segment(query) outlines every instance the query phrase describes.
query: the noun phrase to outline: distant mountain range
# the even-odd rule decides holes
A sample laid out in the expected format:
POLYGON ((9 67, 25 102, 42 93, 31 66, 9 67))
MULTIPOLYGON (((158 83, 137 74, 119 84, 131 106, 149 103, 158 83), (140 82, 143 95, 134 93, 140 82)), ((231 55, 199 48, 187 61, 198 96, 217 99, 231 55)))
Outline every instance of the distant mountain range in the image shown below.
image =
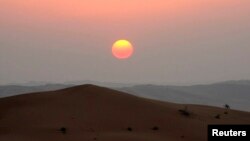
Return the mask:
POLYGON ((69 82, 61 84, 47 84, 34 86, 30 85, 31 86, 17 85, 12 85, 0 86, 0 97, 4 97, 33 92, 46 91, 56 90, 73 86, 83 84, 93 84, 97 85, 111 88, 138 96, 153 99, 172 102, 178 103, 195 104, 207 105, 221 107, 225 104, 229 104, 232 109, 242 110, 246 111, 250 111, 250 80, 241 80, 239 81, 229 81, 211 84, 203 85, 181 86, 171 86, 149 85, 139 85, 116 83, 110 83, 90 81, 83 81, 69 82))
POLYGON ((127 83, 122 83, 108 82, 104 82, 88 80, 84 80, 82 81, 69 81, 62 83, 57 83, 42 81, 32 81, 24 83, 12 83, 5 85, 1 85, 4 86, 41 86, 48 85, 46 86, 51 85, 62 85, 67 86, 67 85, 71 86, 87 84, 93 84, 105 87, 109 87, 113 88, 120 87, 127 87, 136 85, 137 84, 127 83))
POLYGON ((245 82, 235 81, 235 84, 232 80, 231 82, 219 83, 207 85, 180 86, 167 86, 145 85, 136 85, 138 86, 120 88, 119 90, 138 96, 159 100, 168 101, 179 103, 194 104, 209 105, 214 106, 221 107, 225 104, 228 104, 232 107, 230 108, 247 111, 250 111, 250 81, 243 81, 245 82))
POLYGON ((57 90, 65 88, 72 86, 75 86, 73 85, 56 84, 45 84, 47 85, 31 86, 15 85, 10 85, 0 86, 0 98, 3 97, 12 96, 22 94, 35 92, 48 91, 57 90))

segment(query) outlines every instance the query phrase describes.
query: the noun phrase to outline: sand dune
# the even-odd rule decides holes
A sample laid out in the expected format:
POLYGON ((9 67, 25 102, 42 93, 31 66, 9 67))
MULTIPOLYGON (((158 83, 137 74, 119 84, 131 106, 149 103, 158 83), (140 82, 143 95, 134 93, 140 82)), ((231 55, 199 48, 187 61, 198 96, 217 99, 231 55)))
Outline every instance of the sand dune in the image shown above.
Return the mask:
POLYGON ((93 140, 110 141, 167 141, 203 141, 207 140, 207 124, 250 124, 250 113, 232 110, 228 111, 228 114, 224 114, 225 109, 205 106, 193 105, 188 105, 189 116, 182 115, 178 110, 184 109, 185 105, 176 104, 151 100, 137 97, 121 92, 105 88, 92 85, 84 85, 56 91, 36 93, 22 95, 4 98, 0 98, 0 141, 42 141, 46 140, 57 141, 89 141, 93 140), (216 114, 220 114, 220 119, 215 118, 216 114))

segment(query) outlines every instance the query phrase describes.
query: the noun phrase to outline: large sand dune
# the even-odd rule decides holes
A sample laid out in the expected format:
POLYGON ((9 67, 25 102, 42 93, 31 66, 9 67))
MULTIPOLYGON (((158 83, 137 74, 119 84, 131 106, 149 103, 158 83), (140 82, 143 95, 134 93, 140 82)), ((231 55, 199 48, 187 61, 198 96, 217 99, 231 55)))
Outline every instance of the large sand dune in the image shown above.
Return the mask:
POLYGON ((4 98, 0 98, 0 140, 3 141, 89 141, 93 140, 108 141, 203 141, 207 140, 207 124, 250 124, 250 113, 238 111, 230 110, 224 115, 225 109, 205 106, 192 105, 188 105, 188 110, 191 114, 188 116, 183 115, 178 111, 186 106, 184 105, 162 102, 137 97, 124 93, 105 88, 92 85, 85 85, 49 92, 34 93, 4 98), (220 114, 220 119, 215 118, 216 114, 220 114), (63 133, 63 127, 67 130, 63 133))

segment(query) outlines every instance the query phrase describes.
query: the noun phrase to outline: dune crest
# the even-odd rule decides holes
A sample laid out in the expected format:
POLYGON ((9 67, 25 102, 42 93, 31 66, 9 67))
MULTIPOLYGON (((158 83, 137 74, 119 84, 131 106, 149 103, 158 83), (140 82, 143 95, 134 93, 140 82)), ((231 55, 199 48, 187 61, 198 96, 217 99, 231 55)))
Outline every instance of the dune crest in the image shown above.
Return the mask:
POLYGON ((0 98, 0 140, 17 141, 41 141, 48 140, 61 141, 72 140, 76 141, 85 140, 97 140, 108 141, 112 140, 127 141, 164 141, 168 140, 175 141, 192 141, 196 140, 203 141, 207 140, 207 124, 250 124, 250 113, 232 110, 228 110, 228 114, 224 114, 225 109, 205 106, 193 105, 184 105, 151 100, 134 96, 121 92, 106 88, 93 85, 83 85, 55 91, 26 94, 22 95, 4 98, 0 98), (188 115, 184 114, 180 111, 188 111, 188 115))

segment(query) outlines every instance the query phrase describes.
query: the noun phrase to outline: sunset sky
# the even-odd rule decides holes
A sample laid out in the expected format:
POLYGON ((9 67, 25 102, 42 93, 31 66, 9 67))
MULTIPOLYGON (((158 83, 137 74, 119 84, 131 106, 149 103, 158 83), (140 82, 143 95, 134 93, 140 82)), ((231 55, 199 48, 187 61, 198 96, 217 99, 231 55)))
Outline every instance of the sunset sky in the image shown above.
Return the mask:
POLYGON ((134 83, 173 84, 188 84, 209 83, 227 80, 250 79, 250 0, 0 0, 0 84, 17 83, 23 83, 31 81, 61 82, 79 80, 90 80, 111 82, 134 83), (114 58, 111 51, 113 43, 119 39, 128 39, 133 45, 135 50, 132 58, 121 60, 114 58))

